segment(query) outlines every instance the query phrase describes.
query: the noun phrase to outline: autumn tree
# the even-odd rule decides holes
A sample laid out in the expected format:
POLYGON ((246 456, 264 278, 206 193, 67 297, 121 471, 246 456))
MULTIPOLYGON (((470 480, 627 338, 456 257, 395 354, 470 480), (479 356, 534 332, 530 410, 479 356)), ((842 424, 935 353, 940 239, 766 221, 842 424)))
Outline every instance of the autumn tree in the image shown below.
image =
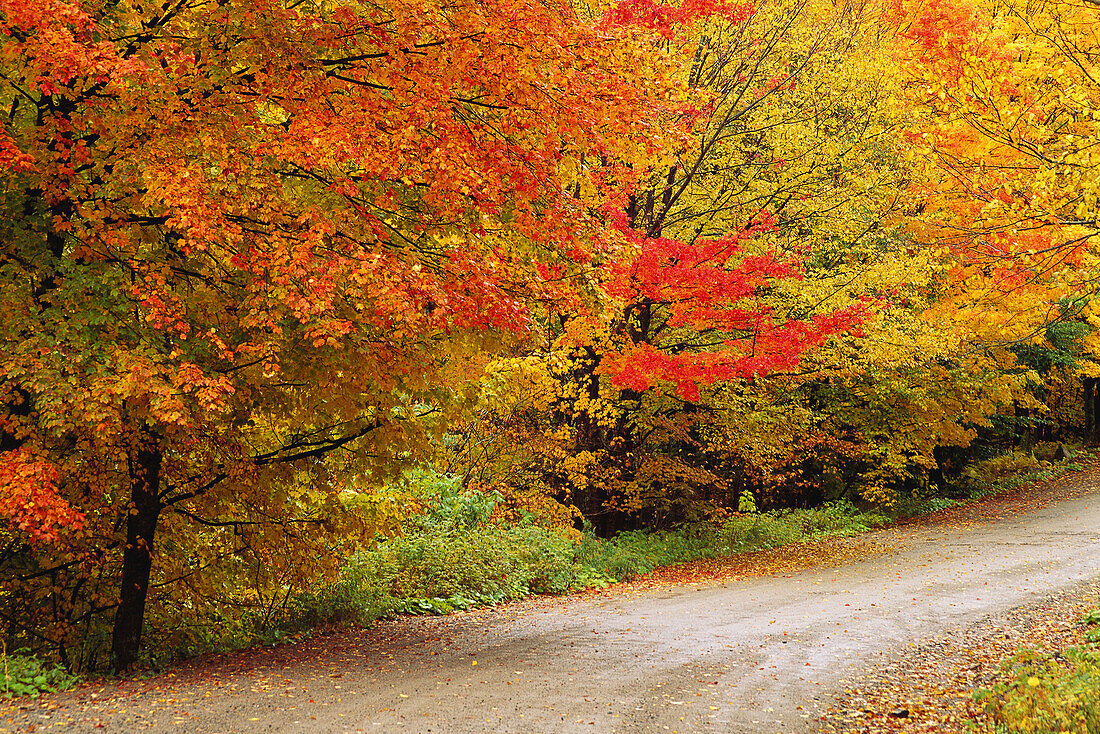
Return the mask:
POLYGON ((569 288, 547 288, 532 267, 571 266, 609 257, 620 240, 593 214, 599 202, 572 192, 609 190, 610 177, 594 180, 581 161, 597 159, 628 172, 661 144, 652 119, 664 107, 666 80, 659 55, 618 26, 584 21, 564 4, 502 0, 449 3, 283 3, 266 0, 146 3, 1 0, 0 164, 5 170, 0 231, 0 478, 6 635, 14 642, 55 646, 72 665, 94 665, 101 619, 111 614, 111 667, 125 670, 136 660, 150 598, 154 614, 197 614, 231 571, 249 570, 260 589, 289 591, 330 563, 337 539, 368 535, 393 514, 363 491, 391 467, 415 457, 428 421, 445 413, 468 356, 530 326, 529 301, 567 296, 569 288))
MULTIPOLYGON (((941 439, 964 440, 987 428, 990 416, 1043 411, 1035 397, 1049 392, 1044 382, 1058 371, 1034 371, 1031 357, 1055 349, 1049 337, 1070 327, 1094 289, 1094 266, 1096 162, 1095 82, 1096 8, 1089 3, 988 3, 947 1, 896 3, 887 18, 899 31, 890 56, 898 74, 897 94, 906 110, 902 141, 910 173, 903 188, 908 216, 899 221, 911 246, 932 254, 941 273, 927 292, 920 319, 945 337, 922 355, 936 354, 952 375, 967 364, 968 382, 984 374, 990 400, 964 401, 967 429, 961 433, 936 430, 941 439), (947 353, 939 349, 948 342, 956 346, 947 353)), ((914 449, 910 459, 916 465, 933 466, 928 449, 914 449)), ((951 399, 930 404, 953 405, 951 399)))
MULTIPOLYGON (((855 329, 868 314, 870 291, 840 287, 841 299, 822 288, 816 300, 787 298, 826 254, 866 247, 898 204, 898 164, 891 144, 896 120, 890 107, 891 75, 882 64, 884 33, 875 8, 831 3, 626 3, 609 9, 604 22, 629 23, 678 61, 677 79, 687 97, 665 124, 681 133, 684 141, 661 156, 606 216, 623 230, 635 250, 593 276, 602 309, 547 313, 545 348, 494 364, 486 382, 493 394, 483 409, 501 411, 517 428, 495 435, 508 447, 528 440, 529 452, 506 450, 509 459, 496 469, 474 465, 475 476, 515 486, 535 486, 577 508, 599 530, 687 517, 702 495, 721 496, 740 469, 731 454, 711 451, 720 442, 707 426, 738 421, 714 396, 744 389, 774 372, 801 372, 801 358, 834 336, 855 329), (537 392, 508 390, 509 375, 519 384, 543 386, 537 392), (543 377, 536 375, 531 358, 542 359, 543 377)), ((562 267, 542 273, 551 283, 581 276, 562 267)))
MULTIPOLYGON (((888 65, 895 69, 902 168, 896 191, 903 206, 890 231, 871 233, 871 252, 837 251, 788 297, 797 300, 836 290, 834 277, 881 295, 864 338, 815 353, 811 363, 820 377, 800 384, 780 377, 770 389, 783 398, 785 422, 773 407, 758 414, 759 429, 734 432, 742 445, 760 445, 755 433, 781 428, 792 446, 803 429, 832 439, 846 437, 833 462, 865 499, 891 505, 903 491, 927 491, 928 476, 956 468, 938 459, 946 447, 966 447, 977 438, 993 436, 998 425, 1044 421, 1044 400, 1064 393, 1064 370, 1051 368, 1050 360, 1072 360, 1064 343, 1092 289, 1091 241, 1096 231, 1087 214, 1095 170, 1089 158, 1095 135, 1090 114, 1081 113, 1094 86, 1089 49, 1095 46, 1093 12, 1085 5, 918 2, 897 4, 883 19, 898 31, 887 48, 888 65), (871 267, 853 268, 862 258, 871 267)), ((796 460, 775 475, 807 486, 811 467, 796 460)), ((1064 410, 1070 401, 1060 399, 1050 409, 1064 410)))
POLYGON ((799 489, 787 498, 822 497, 822 475, 838 477, 833 491, 891 506, 905 491, 929 491, 928 478, 953 468, 941 449, 966 446, 1021 414, 1042 421, 1048 396, 1063 394, 1064 372, 1044 367, 1046 358, 1072 359, 1062 343, 1091 291, 1094 274, 1089 246, 1096 229, 1088 214, 1095 175, 1093 106, 1095 11, 1086 4, 902 3, 882 14, 878 62, 893 76, 878 88, 891 100, 877 109, 891 115, 877 146, 878 160, 895 178, 881 180, 898 202, 890 214, 866 227, 838 228, 831 240, 812 233, 804 280, 778 284, 779 299, 797 310, 826 299, 839 308, 861 293, 875 296, 861 338, 837 340, 804 358, 800 372, 756 381, 755 389, 727 391, 725 400, 737 416, 718 432, 736 452, 752 455, 779 488, 799 489))

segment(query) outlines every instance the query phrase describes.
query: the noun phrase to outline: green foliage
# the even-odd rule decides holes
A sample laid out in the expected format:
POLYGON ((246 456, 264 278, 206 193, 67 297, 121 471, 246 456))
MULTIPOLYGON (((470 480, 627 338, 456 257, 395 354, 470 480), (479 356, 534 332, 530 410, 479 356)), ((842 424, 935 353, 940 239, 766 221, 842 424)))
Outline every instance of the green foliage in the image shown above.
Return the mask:
POLYGON ((405 526, 406 532, 445 533, 474 529, 488 523, 501 498, 498 492, 485 493, 463 487, 460 479, 421 470, 415 470, 406 473, 398 485, 421 503, 422 512, 409 518, 405 526))
POLYGON ((416 530, 380 544, 377 548, 359 553, 350 559, 337 583, 325 586, 306 603, 315 621, 349 621, 364 622, 394 614, 444 614, 471 607, 494 604, 535 594, 561 594, 584 588, 603 587, 629 575, 636 564, 622 562, 623 553, 604 547, 609 543, 587 535, 579 544, 560 532, 525 522, 514 524, 501 522, 439 534, 416 530))
POLYGON ((1096 329, 1086 321, 1078 320, 1081 304, 1067 299, 1060 304, 1061 318, 1051 323, 1044 329, 1042 338, 1013 345, 1010 349, 1016 356, 1021 365, 1034 370, 1041 375, 1046 376, 1054 369, 1060 367, 1072 369, 1077 367, 1084 349, 1083 340, 1096 329))
POLYGON ((79 680, 60 665, 47 663, 36 657, 24 654, 26 650, 17 650, 13 655, 2 654, 2 678, 0 678, 0 697, 28 696, 35 699, 42 693, 54 692, 70 688, 79 680))
POLYGON ((922 508, 922 514, 932 513, 951 508, 961 503, 959 501, 944 497, 932 497, 924 501, 922 508))
POLYGON ((1018 477, 1025 477, 1041 469, 1041 462, 1030 452, 1014 450, 1003 454, 971 464, 962 472, 962 480, 971 491, 973 497, 976 490, 979 494, 988 494, 993 487, 1006 486, 1019 481, 1018 477))
POLYGON ((876 511, 862 512, 850 501, 842 499, 814 508, 794 513, 801 521, 803 532, 812 538, 852 535, 889 524, 892 520, 883 513, 876 511))
POLYGON ((1083 633, 1084 640, 1088 643, 1100 643, 1100 625, 1100 608, 1096 608, 1087 612, 1082 619, 1082 624, 1093 627, 1083 633))
POLYGON ((727 521, 723 526, 721 534, 722 543, 735 553, 765 549, 796 542, 804 539, 800 525, 792 516, 774 512, 738 516, 727 521))
POLYGON ((1094 734, 1100 731, 1100 652, 1093 643, 1082 647, 1070 647, 1058 656, 1027 651, 1020 653, 1007 665, 1012 677, 1007 682, 975 692, 975 699, 984 704, 985 711, 993 721, 993 731, 998 734, 1012 732, 1032 732, 1036 734, 1075 732, 1094 734))
POLYGON ((537 594, 562 594, 589 588, 600 588, 677 563, 756 550, 837 535, 849 535, 890 522, 884 515, 860 513, 849 501, 834 502, 815 509, 737 515, 722 525, 699 523, 667 531, 627 531, 605 540, 588 530, 582 534, 541 526, 528 517, 517 521, 502 518, 499 495, 462 487, 459 479, 423 472, 406 474, 402 487, 419 501, 424 512, 405 521, 404 533, 355 554, 347 561, 338 580, 293 598, 279 624, 288 629, 326 622, 365 622, 395 614, 442 614, 537 594))
POLYGON ((757 512, 758 508, 753 494, 750 490, 746 489, 741 494, 738 501, 738 512, 743 513, 752 514, 757 512))
POLYGON ((404 476, 401 486, 420 502, 422 512, 407 519, 402 534, 353 555, 345 564, 338 580, 296 598, 293 611, 283 623, 295 625, 345 621, 363 622, 398 613, 443 614, 475 606, 498 603, 536 593, 564 593, 583 586, 599 585, 590 574, 586 584, 577 574, 573 541, 558 531, 537 525, 529 520, 513 523, 493 519, 501 496, 463 487, 459 479, 425 472, 410 472, 404 476))
POLYGON ((724 550, 713 525, 697 524, 670 531, 630 531, 622 533, 607 541, 589 534, 585 536, 578 548, 577 559, 583 566, 616 579, 622 580, 649 573, 657 568, 682 562, 722 555, 724 550))
POLYGON ((734 517, 724 523, 720 533, 720 541, 731 554, 766 549, 788 544, 836 536, 848 536, 888 524, 891 520, 882 513, 862 513, 848 500, 841 500, 806 510, 786 510, 734 517))

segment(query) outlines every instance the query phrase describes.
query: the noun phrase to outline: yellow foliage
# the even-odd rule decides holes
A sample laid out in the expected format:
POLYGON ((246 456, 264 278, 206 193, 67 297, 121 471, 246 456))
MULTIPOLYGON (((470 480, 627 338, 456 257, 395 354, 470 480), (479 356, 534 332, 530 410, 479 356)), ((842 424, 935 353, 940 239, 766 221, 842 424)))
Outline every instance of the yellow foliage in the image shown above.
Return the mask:
POLYGON ((480 388, 478 408, 482 410, 491 410, 497 413, 508 414, 528 410, 545 411, 556 395, 556 384, 552 377, 550 367, 546 360, 534 355, 524 357, 498 358, 487 364, 480 388))
POLYGON ((894 508, 899 498, 899 494, 896 488, 883 482, 880 478, 862 486, 860 493, 862 498, 876 506, 888 509, 894 508))

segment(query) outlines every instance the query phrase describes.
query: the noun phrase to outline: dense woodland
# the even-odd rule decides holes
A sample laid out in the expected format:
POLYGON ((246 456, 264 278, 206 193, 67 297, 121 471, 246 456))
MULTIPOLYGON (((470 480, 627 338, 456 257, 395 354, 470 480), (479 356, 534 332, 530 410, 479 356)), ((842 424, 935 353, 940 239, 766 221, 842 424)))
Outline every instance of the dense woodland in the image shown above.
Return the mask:
POLYGON ((425 483, 464 497, 473 524, 498 521, 551 533, 568 548, 621 532, 716 524, 740 513, 848 501, 864 511, 891 512, 911 501, 952 497, 976 464, 1004 451, 1029 454, 1045 442, 1089 442, 1097 438, 1100 302, 1095 299, 1100 208, 1100 6, 1093 0, 592 0, 0 0, 0 619, 7 648, 25 647, 77 669, 133 667, 149 634, 170 647, 251 616, 261 626, 340 574, 354 555, 410 528, 431 535, 425 483))

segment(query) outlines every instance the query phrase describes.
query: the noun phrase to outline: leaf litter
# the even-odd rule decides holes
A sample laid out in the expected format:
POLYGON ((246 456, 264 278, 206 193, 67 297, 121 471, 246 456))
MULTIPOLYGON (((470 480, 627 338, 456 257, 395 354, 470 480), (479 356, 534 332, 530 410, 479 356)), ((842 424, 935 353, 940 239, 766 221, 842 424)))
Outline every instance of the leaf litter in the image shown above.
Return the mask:
POLYGON ((973 700, 973 691, 1010 678, 1001 669, 1001 664, 1023 648, 1049 653, 1055 653, 1080 642, 1084 628, 1077 623, 1088 609, 1095 607, 1100 591, 1100 581, 1094 580, 1057 593, 1040 601, 1019 607, 1005 614, 993 615, 965 629, 918 645, 900 660, 870 672, 850 684, 820 723, 818 731, 833 733, 928 732, 960 733, 975 731, 971 722, 988 723, 981 705, 973 700))

